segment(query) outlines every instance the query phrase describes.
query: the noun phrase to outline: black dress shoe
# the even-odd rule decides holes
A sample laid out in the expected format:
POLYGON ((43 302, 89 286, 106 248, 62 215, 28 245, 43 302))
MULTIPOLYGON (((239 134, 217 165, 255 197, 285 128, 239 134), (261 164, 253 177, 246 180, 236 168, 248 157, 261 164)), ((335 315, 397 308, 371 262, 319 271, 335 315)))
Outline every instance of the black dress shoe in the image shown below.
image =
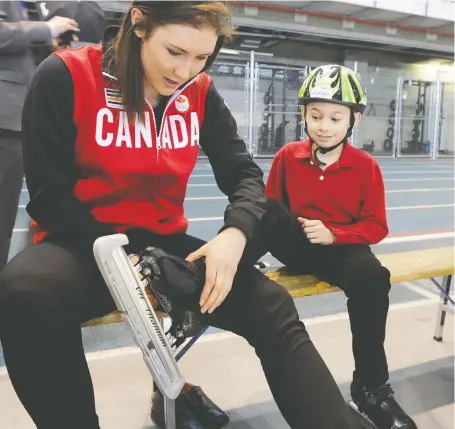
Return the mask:
POLYGON ((205 426, 211 429, 220 429, 224 427, 229 423, 229 416, 221 410, 203 391, 200 386, 192 386, 182 395, 186 396, 189 405, 196 418, 205 426))
MULTIPOLYGON (((176 425, 177 429, 206 429, 197 419, 189 407, 188 400, 185 395, 181 394, 176 400, 175 404, 176 420, 176 425)), ((151 418, 153 422, 158 428, 163 429, 165 428, 164 403, 164 398, 160 391, 155 391, 152 397, 152 401, 151 418)))
POLYGON ((351 393, 353 401, 357 406, 359 411, 365 415, 375 424, 378 429, 418 429, 415 423, 411 418, 400 406, 394 397, 394 392, 389 384, 377 386, 371 388, 363 386, 359 380, 355 378, 351 385, 351 393))

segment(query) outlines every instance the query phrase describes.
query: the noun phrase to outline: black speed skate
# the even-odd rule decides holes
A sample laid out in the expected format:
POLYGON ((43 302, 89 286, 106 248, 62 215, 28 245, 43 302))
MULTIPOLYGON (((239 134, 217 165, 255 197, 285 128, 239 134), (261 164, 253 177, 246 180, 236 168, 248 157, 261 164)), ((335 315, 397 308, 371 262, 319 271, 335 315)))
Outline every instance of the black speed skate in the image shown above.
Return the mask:
POLYGON ((366 418, 374 425, 373 428, 380 429, 417 429, 416 424, 406 413, 397 402, 394 397, 394 392, 389 384, 382 385, 374 388, 369 388, 362 386, 358 379, 354 379, 351 385, 351 393, 353 401, 348 402, 352 409, 366 418))
POLYGON ((172 321, 171 329, 166 334, 171 334, 176 340, 171 346, 177 348, 188 338, 199 335, 209 324, 209 316, 201 313, 199 302, 205 280, 205 263, 204 259, 191 263, 183 259, 167 253, 160 249, 152 247, 147 247, 138 256, 139 261, 136 266, 143 281, 147 281, 147 288, 159 304, 157 309, 168 313, 172 321))

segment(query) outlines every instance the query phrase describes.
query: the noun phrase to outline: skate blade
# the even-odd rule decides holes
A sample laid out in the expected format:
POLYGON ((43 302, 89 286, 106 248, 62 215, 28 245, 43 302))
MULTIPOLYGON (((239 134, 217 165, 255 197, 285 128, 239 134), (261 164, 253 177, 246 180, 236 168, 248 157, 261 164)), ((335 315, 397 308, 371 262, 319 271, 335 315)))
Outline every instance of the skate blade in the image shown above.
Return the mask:
POLYGON ((127 236, 122 234, 116 234, 98 238, 93 245, 93 251, 96 262, 103 277, 119 310, 124 314, 124 320, 131 330, 137 346, 142 350, 144 360, 156 384, 163 395, 170 399, 176 399, 180 393, 185 381, 181 374, 172 349, 153 307, 147 296, 147 287, 139 275, 134 265, 134 255, 127 256, 123 248, 128 242, 127 236))
POLYGON ((359 410, 357 404, 351 400, 347 402, 352 411, 355 413, 359 420, 362 425, 362 429, 378 429, 376 425, 363 413, 359 410))

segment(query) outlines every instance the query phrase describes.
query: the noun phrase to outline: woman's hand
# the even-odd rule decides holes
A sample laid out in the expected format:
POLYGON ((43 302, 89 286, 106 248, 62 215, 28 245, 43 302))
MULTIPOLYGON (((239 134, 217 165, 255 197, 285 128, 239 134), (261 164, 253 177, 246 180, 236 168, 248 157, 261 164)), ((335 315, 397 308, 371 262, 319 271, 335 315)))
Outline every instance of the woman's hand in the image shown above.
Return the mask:
POLYGON ((301 223, 303 231, 306 235, 307 239, 313 244, 330 245, 335 242, 335 236, 330 229, 329 229, 319 220, 309 220, 298 216, 297 220, 301 223))
POLYGON ((203 314, 208 310, 209 315, 222 304, 232 288, 233 280, 235 275, 247 241, 244 233, 239 228, 231 227, 223 231, 196 251, 188 255, 186 260, 193 263, 205 255, 206 273, 206 279, 200 299, 201 311, 203 314))

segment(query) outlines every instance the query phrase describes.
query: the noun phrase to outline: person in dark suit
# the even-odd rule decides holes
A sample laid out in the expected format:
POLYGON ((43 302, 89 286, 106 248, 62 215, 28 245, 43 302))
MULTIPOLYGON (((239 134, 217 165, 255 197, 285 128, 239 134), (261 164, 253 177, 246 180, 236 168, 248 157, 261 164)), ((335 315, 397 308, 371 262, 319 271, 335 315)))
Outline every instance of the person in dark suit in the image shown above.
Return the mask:
POLYGON ((35 69, 35 60, 33 56, 33 47, 46 46, 52 47, 53 40, 59 35, 69 30, 78 31, 78 25, 74 20, 57 16, 47 22, 27 22, 27 13, 20 1, 0 1, 0 273, 6 263, 19 200, 23 175, 21 136, 21 112, 27 88, 35 69))

